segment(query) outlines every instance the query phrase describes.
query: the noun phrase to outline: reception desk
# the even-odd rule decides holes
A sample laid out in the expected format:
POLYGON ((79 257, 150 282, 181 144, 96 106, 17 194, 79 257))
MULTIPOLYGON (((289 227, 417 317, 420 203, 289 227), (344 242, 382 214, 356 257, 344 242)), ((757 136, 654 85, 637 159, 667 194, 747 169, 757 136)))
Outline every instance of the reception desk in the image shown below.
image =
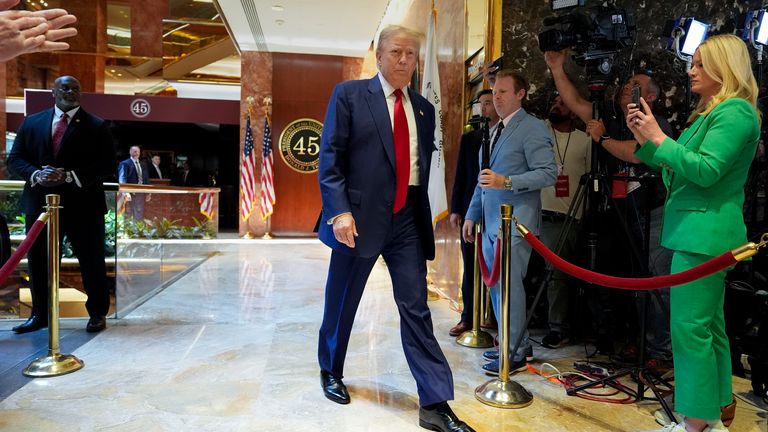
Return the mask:
MULTIPOLYGON (((219 188, 211 187, 180 187, 155 184, 148 185, 120 184, 116 207, 120 215, 126 193, 130 194, 132 200, 140 199, 145 200, 142 221, 133 221, 143 226, 148 225, 157 229, 176 228, 180 235, 162 235, 158 237, 215 237, 218 231, 219 209, 219 188), (200 234, 201 230, 205 230, 205 235, 193 235, 200 234)), ((132 234, 125 237, 137 237, 132 234)), ((138 237, 149 237, 139 235, 138 237)))

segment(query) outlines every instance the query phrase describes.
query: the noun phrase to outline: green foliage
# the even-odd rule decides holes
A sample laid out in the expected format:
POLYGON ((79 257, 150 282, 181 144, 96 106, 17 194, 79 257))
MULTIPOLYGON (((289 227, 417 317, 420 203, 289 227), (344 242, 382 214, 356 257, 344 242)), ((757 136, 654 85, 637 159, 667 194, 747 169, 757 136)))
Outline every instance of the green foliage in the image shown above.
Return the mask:
POLYGON ((116 221, 120 238, 168 239, 180 239, 184 238, 193 239, 209 239, 215 237, 215 230, 212 224, 205 220, 201 221, 194 218, 195 223, 195 227, 183 226, 179 225, 181 221, 180 219, 170 220, 166 218, 154 218, 151 220, 138 220, 130 218, 124 218, 122 215, 117 216, 116 221))

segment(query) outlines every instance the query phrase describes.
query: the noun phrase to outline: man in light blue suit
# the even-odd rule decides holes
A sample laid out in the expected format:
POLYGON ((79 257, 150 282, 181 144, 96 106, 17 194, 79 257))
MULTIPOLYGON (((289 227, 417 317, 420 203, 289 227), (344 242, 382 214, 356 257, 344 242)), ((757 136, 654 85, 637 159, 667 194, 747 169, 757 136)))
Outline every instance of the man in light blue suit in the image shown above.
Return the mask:
MULTIPOLYGON (((502 120, 493 139, 490 157, 490 167, 481 170, 478 183, 466 215, 463 227, 463 236, 466 242, 474 242, 474 224, 483 221, 482 243, 485 260, 490 269, 494 256, 498 230, 500 225, 500 204, 511 204, 518 220, 538 236, 541 219, 540 189, 553 185, 556 179, 557 171, 551 134, 545 123, 529 114, 520 106, 528 91, 528 83, 524 76, 510 69, 497 72, 493 91, 495 108, 502 120)), ((522 332, 524 338, 516 353, 510 353, 510 373, 526 369, 526 353, 532 353, 525 325, 525 315, 526 301, 523 283, 531 251, 530 246, 513 229, 512 248, 510 259, 510 313, 509 340, 513 345, 522 332)), ((482 356, 491 362, 483 366, 483 370, 490 375, 497 375, 499 368, 498 351, 492 350, 482 356)), ((491 290, 491 298, 496 316, 501 319, 500 287, 498 282, 491 290)))
POLYGON ((472 428, 457 418, 446 402, 454 397, 452 373, 434 335, 430 311, 427 305, 426 259, 434 259, 435 250, 430 208, 427 196, 430 162, 434 148, 435 113, 431 103, 407 87, 418 61, 420 35, 402 27, 389 26, 381 31, 375 57, 380 74, 370 79, 344 82, 335 87, 327 109, 321 141, 318 173, 323 208, 319 229, 319 238, 332 249, 326 286, 324 316, 319 332, 318 355, 322 387, 326 398, 341 404, 350 404, 350 396, 342 380, 345 358, 355 314, 369 275, 379 256, 384 258, 392 280, 394 298, 399 312, 402 344, 407 362, 416 382, 420 402, 419 425, 427 429, 446 432, 473 432, 472 428))

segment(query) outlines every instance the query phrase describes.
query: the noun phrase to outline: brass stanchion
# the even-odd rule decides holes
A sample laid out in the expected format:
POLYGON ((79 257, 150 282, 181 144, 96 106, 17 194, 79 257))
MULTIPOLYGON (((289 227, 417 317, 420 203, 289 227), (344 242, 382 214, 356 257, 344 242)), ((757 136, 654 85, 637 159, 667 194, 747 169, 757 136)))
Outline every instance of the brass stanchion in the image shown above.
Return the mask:
POLYGON ((510 304, 509 293, 512 222, 513 207, 508 204, 501 204, 501 224, 499 236, 497 240, 502 242, 500 251, 501 281, 500 289, 501 295, 501 321, 499 325, 500 340, 499 349, 499 377, 483 384, 475 390, 475 396, 482 403, 499 408, 523 408, 531 404, 534 396, 518 383, 510 380, 509 373, 509 308, 510 304))
POLYGON ((496 329, 497 327, 495 320, 493 318, 493 313, 492 304, 490 298, 490 291, 488 287, 483 284, 481 286, 481 305, 480 309, 481 313, 481 328, 496 329))
POLYGON ((82 361, 73 355, 60 353, 59 348, 59 288, 60 266, 59 221, 60 195, 50 194, 45 196, 47 204, 46 209, 49 218, 48 225, 48 249, 49 283, 49 311, 48 315, 49 333, 49 344, 48 355, 35 359, 24 369, 23 374, 30 377, 48 377, 57 376, 80 370, 85 365, 82 361))
MULTIPOLYGON (((480 324, 482 312, 481 297, 483 293, 483 284, 481 272, 480 273, 478 246, 475 242, 474 273, 473 310, 473 329, 466 331, 457 337, 456 342, 463 346, 475 348, 485 348, 493 346, 493 339, 491 335, 480 328, 480 324)), ((480 223, 475 225, 475 237, 476 239, 483 229, 480 223)))

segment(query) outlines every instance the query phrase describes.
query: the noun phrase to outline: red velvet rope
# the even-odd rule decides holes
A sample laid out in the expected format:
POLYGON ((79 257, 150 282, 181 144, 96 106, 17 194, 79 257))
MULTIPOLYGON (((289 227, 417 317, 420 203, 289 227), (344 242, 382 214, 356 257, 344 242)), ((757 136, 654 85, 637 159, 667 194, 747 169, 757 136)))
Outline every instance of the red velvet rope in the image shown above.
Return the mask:
POLYGON ((496 241, 495 253, 492 266, 492 272, 489 276, 489 271, 486 264, 482 249, 482 237, 479 232, 476 236, 476 247, 477 249, 481 275, 486 286, 490 287, 495 285, 498 281, 500 273, 500 241, 496 241))
POLYGON ((16 251, 0 269, 0 285, 2 285, 14 270, 24 255, 25 256, 42 230, 45 226, 45 221, 37 220, 33 225, 27 234, 25 239, 19 246, 16 251))
POLYGON ((674 274, 647 278, 625 278, 606 275, 594 272, 574 265, 566 261, 555 254, 549 249, 537 238, 530 232, 523 236, 537 252, 546 260, 550 262, 557 268, 565 273, 588 282, 604 286, 627 290, 647 290, 664 288, 684 284, 704 277, 726 268, 738 262, 733 254, 729 251, 702 264, 682 272, 674 274))

